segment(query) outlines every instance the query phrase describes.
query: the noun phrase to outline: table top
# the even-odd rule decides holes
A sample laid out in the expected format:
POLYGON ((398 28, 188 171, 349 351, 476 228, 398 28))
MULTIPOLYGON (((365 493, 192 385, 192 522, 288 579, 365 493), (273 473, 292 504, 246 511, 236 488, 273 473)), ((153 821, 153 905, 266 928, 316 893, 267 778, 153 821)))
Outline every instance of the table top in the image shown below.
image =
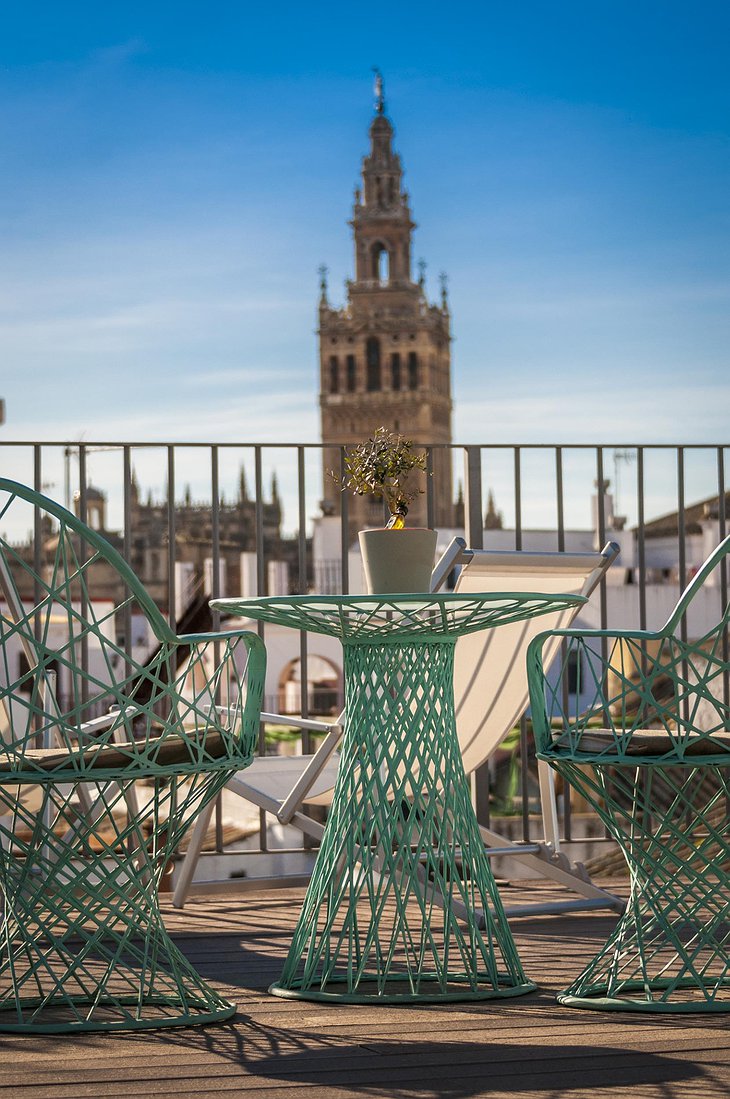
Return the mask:
POLYGON ((221 598, 211 601, 210 607, 221 612, 332 636, 347 642, 381 642, 391 637, 393 641, 422 640, 447 640, 505 623, 521 621, 552 611, 581 605, 587 601, 583 596, 563 594, 492 592, 483 594, 433 593, 401 595, 381 595, 337 596, 312 595, 252 598, 221 598))

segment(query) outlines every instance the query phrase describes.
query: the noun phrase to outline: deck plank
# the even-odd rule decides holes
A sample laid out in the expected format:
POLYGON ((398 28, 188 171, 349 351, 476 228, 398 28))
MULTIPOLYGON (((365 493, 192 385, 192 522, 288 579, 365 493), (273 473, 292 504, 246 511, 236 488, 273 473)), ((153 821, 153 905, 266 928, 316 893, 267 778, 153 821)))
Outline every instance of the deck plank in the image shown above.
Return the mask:
MULTIPOLYGON (((554 998, 605 938, 616 917, 607 912, 521 917, 511 923, 527 973, 538 983, 538 991, 517 999, 408 1007, 320 1004, 274 998, 265 989, 278 977, 302 898, 301 889, 193 899, 182 913, 165 904, 165 919, 179 946, 208 979, 239 1004, 238 1016, 227 1025, 129 1034, 64 1036, 0 1036, 0 1096, 12 1093, 14 1099, 81 1099, 171 1096, 194 1099, 233 1094, 259 1099, 349 1099, 366 1096, 384 1099, 466 1099, 528 1096, 532 1099, 596 1099, 678 1099, 725 1099, 730 1092, 730 1018, 726 1016, 664 1016, 584 1011, 560 1007, 554 998)), ((507 903, 558 897, 550 886, 527 883, 505 890, 507 903)))

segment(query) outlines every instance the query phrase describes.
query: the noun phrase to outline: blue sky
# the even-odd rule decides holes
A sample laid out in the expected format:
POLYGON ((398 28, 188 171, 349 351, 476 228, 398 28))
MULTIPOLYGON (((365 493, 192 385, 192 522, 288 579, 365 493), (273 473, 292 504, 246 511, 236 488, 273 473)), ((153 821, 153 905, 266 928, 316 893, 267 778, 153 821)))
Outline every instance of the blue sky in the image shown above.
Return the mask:
POLYGON ((727 439, 730 347, 730 7, 724 2, 524 2, 384 5, 207 3, 29 3, 5 8, 0 48, 0 394, 8 403, 3 438, 317 440, 316 267, 328 264, 332 300, 340 301, 353 264, 347 219, 372 112, 372 64, 380 65, 416 220, 414 259, 427 259, 429 294, 436 298, 438 272, 448 271, 454 330, 454 435, 457 442, 622 441, 718 442, 727 439))

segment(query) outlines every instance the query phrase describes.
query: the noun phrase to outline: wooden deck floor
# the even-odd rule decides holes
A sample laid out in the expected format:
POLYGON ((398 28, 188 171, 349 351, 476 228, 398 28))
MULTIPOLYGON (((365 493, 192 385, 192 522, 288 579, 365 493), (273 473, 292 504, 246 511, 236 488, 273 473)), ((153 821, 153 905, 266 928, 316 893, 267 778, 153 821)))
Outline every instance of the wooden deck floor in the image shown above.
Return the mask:
MULTIPOLYGON (((512 926, 528 975, 538 983, 539 991, 518 999, 446 1006, 398 1007, 335 1006, 278 999, 267 994, 267 985, 278 976, 303 892, 291 890, 191 901, 182 914, 167 908, 168 923, 182 948, 206 977, 237 1001, 241 1010, 231 1024, 146 1033, 67 1037, 0 1036, 0 1091, 21 1099, 84 1099, 99 1096, 204 1098, 226 1094, 265 1099, 346 1099, 354 1096, 413 1099, 529 1096, 533 1099, 726 1099, 730 1094, 730 1016, 650 1016, 582 1011, 557 1006, 554 996, 602 942, 616 917, 595 913, 514 919, 512 926)), ((529 884, 508 888, 508 904, 556 896, 548 887, 529 884)))

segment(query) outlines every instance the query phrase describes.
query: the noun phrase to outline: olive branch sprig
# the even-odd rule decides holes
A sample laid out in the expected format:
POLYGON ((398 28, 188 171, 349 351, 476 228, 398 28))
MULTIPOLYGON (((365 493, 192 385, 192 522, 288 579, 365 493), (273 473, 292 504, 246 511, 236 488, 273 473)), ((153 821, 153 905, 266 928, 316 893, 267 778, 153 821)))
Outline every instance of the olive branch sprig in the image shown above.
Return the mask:
POLYGON ((426 471, 426 454, 415 451, 412 441, 381 426, 369 439, 345 449, 345 473, 341 478, 333 471, 329 471, 329 475, 341 491, 352 491, 356 496, 372 495, 376 500, 384 499, 392 515, 407 513, 409 504, 425 490, 409 482, 414 471, 426 471))

